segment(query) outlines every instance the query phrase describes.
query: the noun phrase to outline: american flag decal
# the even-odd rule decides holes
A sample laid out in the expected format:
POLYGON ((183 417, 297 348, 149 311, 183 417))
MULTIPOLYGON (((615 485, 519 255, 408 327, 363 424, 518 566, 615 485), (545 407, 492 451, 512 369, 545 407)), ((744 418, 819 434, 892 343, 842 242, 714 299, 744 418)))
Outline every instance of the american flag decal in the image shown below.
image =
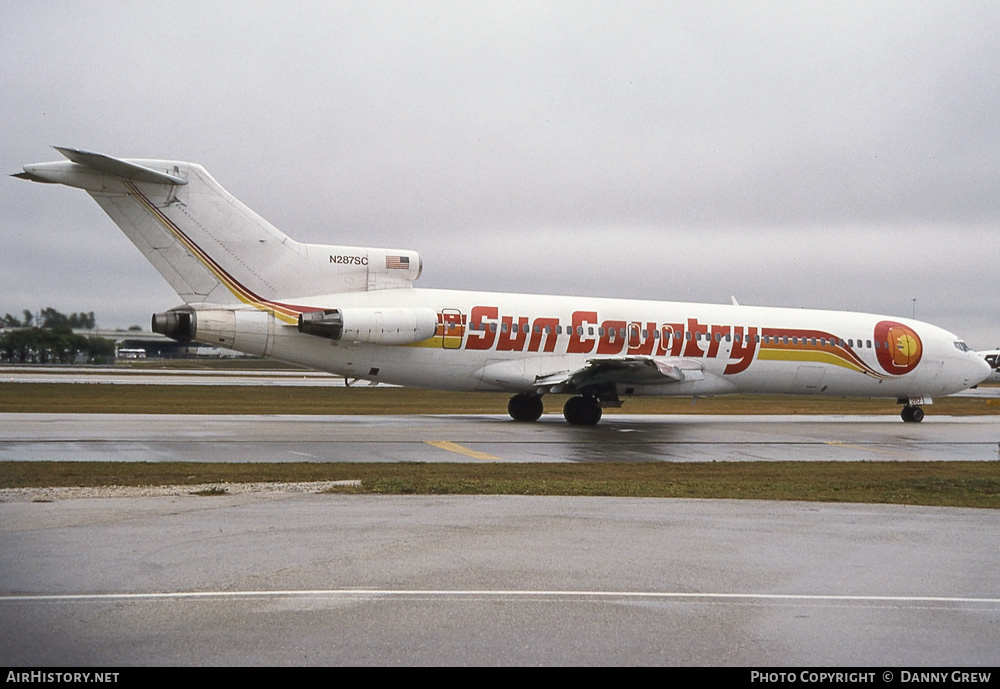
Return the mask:
POLYGON ((405 256, 386 256, 386 269, 409 269, 409 257, 405 256))

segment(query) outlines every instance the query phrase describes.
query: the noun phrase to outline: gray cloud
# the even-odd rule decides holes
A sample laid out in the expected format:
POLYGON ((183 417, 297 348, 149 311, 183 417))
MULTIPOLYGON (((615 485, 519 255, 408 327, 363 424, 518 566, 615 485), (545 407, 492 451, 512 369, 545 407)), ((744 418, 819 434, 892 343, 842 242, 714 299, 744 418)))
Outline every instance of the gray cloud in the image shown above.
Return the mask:
MULTIPOLYGON (((6 125, 0 158, 8 171, 57 156, 46 144, 77 146, 126 157, 176 158, 202 162, 232 193, 299 240, 415 248, 424 255, 426 286, 716 301, 849 309, 909 315, 915 298, 917 316, 958 332, 980 349, 1000 343, 996 279, 1000 138, 1000 7, 992 3, 568 3, 173 3, 169 5, 106 3, 5 3, 0 14, 7 35, 0 47, 0 113, 6 125)), ((127 326, 178 300, 82 191, 0 181, 0 313, 29 306, 96 311, 101 320, 127 326)))

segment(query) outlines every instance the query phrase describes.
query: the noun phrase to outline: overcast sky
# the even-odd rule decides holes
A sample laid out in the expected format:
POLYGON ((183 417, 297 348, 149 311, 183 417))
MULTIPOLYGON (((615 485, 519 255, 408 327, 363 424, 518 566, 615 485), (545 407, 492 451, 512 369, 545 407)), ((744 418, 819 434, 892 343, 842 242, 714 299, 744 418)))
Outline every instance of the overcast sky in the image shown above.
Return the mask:
MULTIPOLYGON (((0 163, 12 174, 28 163, 60 159, 50 144, 128 156, 202 162, 227 189, 286 233, 301 241, 416 249, 425 262, 418 286, 721 302, 870 311, 927 320, 957 333, 979 350, 1000 344, 1000 2, 504 2, 279 2, 55 2, 10 0, 0 3, 0 163)), ((51 306, 65 312, 94 311, 101 327, 147 324, 150 314, 181 301, 85 192, 3 177, 0 188, 0 315, 51 306)))

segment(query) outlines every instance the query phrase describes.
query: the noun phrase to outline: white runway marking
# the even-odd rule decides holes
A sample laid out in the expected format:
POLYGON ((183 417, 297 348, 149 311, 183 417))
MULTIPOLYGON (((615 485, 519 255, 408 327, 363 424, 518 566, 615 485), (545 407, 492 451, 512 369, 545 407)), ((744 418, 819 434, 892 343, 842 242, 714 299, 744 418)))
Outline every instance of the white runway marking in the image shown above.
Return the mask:
POLYGON ((1000 606, 1000 598, 985 598, 954 596, 920 596, 742 593, 702 592, 567 591, 563 590, 538 591, 526 590, 442 590, 321 589, 315 590, 211 591, 84 594, 48 594, 0 596, 0 603, 30 601, 105 601, 201 599, 274 598, 375 598, 410 597, 467 598, 489 596, 514 599, 551 598, 608 599, 618 598, 631 599, 789 601, 824 603, 829 602, 881 603, 955 603, 1000 606))

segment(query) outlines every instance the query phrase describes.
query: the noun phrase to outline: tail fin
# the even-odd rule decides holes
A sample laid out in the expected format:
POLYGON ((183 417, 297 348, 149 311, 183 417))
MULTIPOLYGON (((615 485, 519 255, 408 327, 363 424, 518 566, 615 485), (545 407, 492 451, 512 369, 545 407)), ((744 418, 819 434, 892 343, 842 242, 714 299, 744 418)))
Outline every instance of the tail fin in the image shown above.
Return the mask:
POLYGON ((420 275, 421 259, 415 251, 297 243, 232 196, 200 165, 175 161, 118 159, 96 153, 56 147, 68 160, 27 166, 15 176, 37 182, 58 183, 86 190, 176 291, 186 303, 251 304, 289 320, 294 314, 281 314, 276 299, 409 286, 420 275))

